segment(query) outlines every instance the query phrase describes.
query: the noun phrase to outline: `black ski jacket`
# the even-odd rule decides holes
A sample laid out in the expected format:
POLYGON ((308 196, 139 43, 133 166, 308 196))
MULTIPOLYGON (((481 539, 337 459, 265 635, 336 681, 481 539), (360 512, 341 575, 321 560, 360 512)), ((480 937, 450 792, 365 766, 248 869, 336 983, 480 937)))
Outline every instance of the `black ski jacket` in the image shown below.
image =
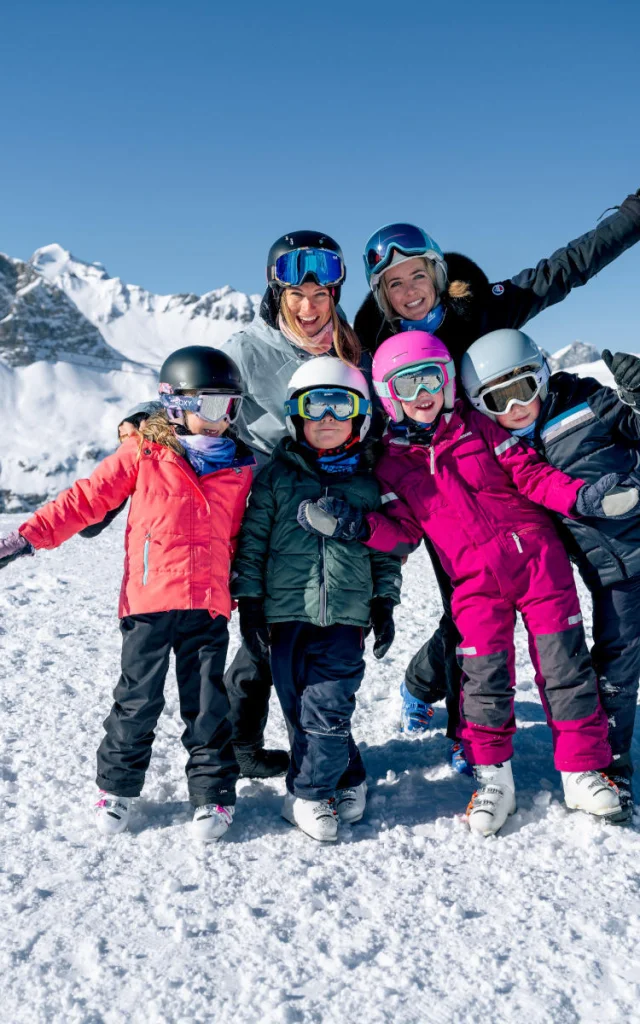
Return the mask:
MULTIPOLYGON (((616 392, 593 379, 562 371, 550 376, 548 393, 536 423, 535 435, 529 441, 549 463, 573 476, 592 484, 606 473, 619 473, 640 487, 640 414, 620 401, 616 392)), ((640 575, 640 510, 637 516, 626 519, 562 519, 562 535, 568 550, 589 587, 605 586, 640 575)))
MULTIPOLYGON (((543 310, 563 300, 573 288, 583 285, 621 254, 640 240, 640 191, 626 198, 617 211, 599 223, 596 228, 568 244, 537 264, 536 268, 524 270, 511 279, 491 284, 482 270, 471 259, 456 253, 445 253, 449 282, 464 281, 471 286, 471 297, 463 300, 452 298, 448 291, 441 297, 447 313, 436 334, 446 345, 457 364, 470 344, 487 333, 502 328, 520 328, 543 310)), ((354 327, 364 348, 373 354, 382 342, 397 332, 397 320, 392 324, 385 320, 371 292, 361 305, 354 322, 354 327)))

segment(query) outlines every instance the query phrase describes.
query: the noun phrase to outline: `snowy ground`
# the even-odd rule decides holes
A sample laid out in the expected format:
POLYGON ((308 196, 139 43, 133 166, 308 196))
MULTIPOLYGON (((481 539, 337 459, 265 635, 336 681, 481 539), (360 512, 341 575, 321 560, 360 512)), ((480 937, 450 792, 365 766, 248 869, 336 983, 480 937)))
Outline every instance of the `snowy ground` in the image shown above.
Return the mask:
MULTIPOLYGON (((407 659, 432 629, 440 612, 431 570, 421 551, 409 560, 397 642, 381 666, 370 659, 354 725, 370 774, 370 807, 362 824, 343 828, 337 845, 323 848, 278 818, 284 783, 241 783, 236 823, 218 846, 197 849, 190 840, 175 680, 170 679, 150 772, 129 833, 108 841, 96 834, 91 815, 95 750, 118 670, 119 636, 115 614, 122 559, 122 527, 119 523, 96 540, 74 539, 61 549, 10 565, 0 579, 2 662, 0 690, 0 834, 2 841, 0 868, 0 1022, 107 1024, 161 1022, 368 1024, 547 1022, 640 1022, 640 870, 638 826, 619 830, 565 810, 522 633, 518 633, 518 724, 515 767, 520 809, 497 839, 471 837, 460 819, 473 785, 445 767, 444 711, 427 740, 410 740, 398 733, 398 687, 407 659)), ((284 726, 274 707, 268 739, 284 744, 284 726)), ((1 533, 19 524, 17 516, 0 516, 1 533)))

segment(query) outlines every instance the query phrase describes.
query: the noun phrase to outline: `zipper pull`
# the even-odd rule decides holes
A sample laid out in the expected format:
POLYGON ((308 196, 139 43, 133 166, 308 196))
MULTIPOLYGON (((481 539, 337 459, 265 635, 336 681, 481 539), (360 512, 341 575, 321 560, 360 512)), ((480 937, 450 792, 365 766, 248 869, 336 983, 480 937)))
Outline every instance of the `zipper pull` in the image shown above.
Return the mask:
POLYGON ((520 554, 523 554, 523 550, 520 539, 517 533, 513 532, 511 535, 515 543, 517 549, 520 554))
POLYGON ((430 471, 433 476, 435 473, 435 450, 432 444, 429 448, 430 454, 430 471))

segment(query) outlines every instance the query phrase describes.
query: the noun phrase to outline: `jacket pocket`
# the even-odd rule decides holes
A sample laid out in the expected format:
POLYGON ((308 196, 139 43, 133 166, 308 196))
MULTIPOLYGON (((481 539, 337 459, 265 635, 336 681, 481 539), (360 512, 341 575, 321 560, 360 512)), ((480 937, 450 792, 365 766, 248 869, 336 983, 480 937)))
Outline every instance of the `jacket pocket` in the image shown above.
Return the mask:
POLYGON ((145 535, 145 541, 143 551, 143 569, 142 584, 143 586, 147 585, 149 568, 149 551, 151 534, 150 532, 145 535))

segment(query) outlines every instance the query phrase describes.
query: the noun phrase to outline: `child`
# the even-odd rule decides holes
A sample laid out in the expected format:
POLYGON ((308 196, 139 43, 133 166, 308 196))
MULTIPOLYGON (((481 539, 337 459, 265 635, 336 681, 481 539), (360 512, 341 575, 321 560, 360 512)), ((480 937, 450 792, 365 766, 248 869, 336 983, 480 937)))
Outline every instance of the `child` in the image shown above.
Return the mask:
MULTIPOLYGON (((545 356, 531 338, 519 330, 499 330, 474 342, 460 364, 462 383, 472 405, 533 448, 552 465, 592 483, 603 473, 614 471, 636 484, 640 479, 638 464, 640 425, 636 402, 640 402, 640 359, 631 355, 602 353, 615 373, 624 403, 613 390, 594 380, 563 371, 551 375, 545 356)), ((633 816, 631 742, 633 734, 640 672, 640 516, 631 511, 630 518, 604 520, 563 518, 562 537, 593 598, 593 646, 591 654, 599 682, 601 703, 608 717, 612 760, 605 772, 618 787, 625 821, 633 816)))
POLYGON ((127 828, 132 800, 141 793, 156 725, 164 704, 163 693, 171 649, 175 654, 181 715, 185 725, 182 741, 189 754, 186 770, 190 799, 195 808, 193 827, 195 837, 206 842, 220 838, 232 822, 238 771, 230 741, 229 706, 222 679, 228 643, 227 621, 230 616, 229 566, 251 483, 253 456, 226 433, 238 410, 243 387, 235 364, 223 353, 210 347, 189 346, 172 353, 160 371, 160 395, 167 412, 150 416, 139 438, 129 438, 85 480, 79 480, 0 543, 0 564, 38 549, 55 547, 132 497, 125 538, 126 554, 119 612, 123 639, 122 673, 114 692, 115 702, 105 724, 106 734, 98 750, 96 822, 101 833, 116 834, 127 828))
POLYGON ((290 379, 285 423, 291 436, 282 440, 255 482, 240 538, 232 590, 239 603, 240 629, 248 648, 257 655, 270 647, 274 684, 292 736, 292 751, 282 815, 318 841, 336 840, 339 820, 352 823, 363 817, 366 797, 365 768, 349 729, 357 692, 364 673, 364 634, 371 621, 375 637, 374 654, 381 659, 393 641, 393 606, 400 601, 400 560, 359 546, 349 547, 302 532, 297 521, 299 502, 327 495, 348 499, 364 513, 380 507, 379 491, 363 441, 370 426, 371 404, 366 379, 360 371, 334 357, 324 356, 308 360, 290 379))
POLYGON ((391 421, 384 454, 375 470, 383 486, 384 515, 375 512, 367 516, 327 499, 305 509, 307 523, 329 535, 363 539, 369 547, 401 554, 412 549, 426 533, 453 583, 452 616, 462 639, 458 651, 463 671, 460 736, 479 785, 468 809, 469 827, 485 835, 497 832, 517 806, 511 765, 514 716, 515 653, 513 639, 516 610, 521 612, 529 635, 530 651, 552 732, 556 767, 561 771, 567 805, 607 817, 621 812, 616 787, 599 773, 610 762, 606 718, 599 702, 596 679, 589 660, 571 567, 550 517, 532 501, 568 515, 574 510, 600 510, 604 496, 617 477, 607 478, 590 487, 550 467, 487 418, 455 401, 454 367, 447 349, 439 340, 423 331, 399 333, 382 344, 374 358, 373 381, 391 421))

